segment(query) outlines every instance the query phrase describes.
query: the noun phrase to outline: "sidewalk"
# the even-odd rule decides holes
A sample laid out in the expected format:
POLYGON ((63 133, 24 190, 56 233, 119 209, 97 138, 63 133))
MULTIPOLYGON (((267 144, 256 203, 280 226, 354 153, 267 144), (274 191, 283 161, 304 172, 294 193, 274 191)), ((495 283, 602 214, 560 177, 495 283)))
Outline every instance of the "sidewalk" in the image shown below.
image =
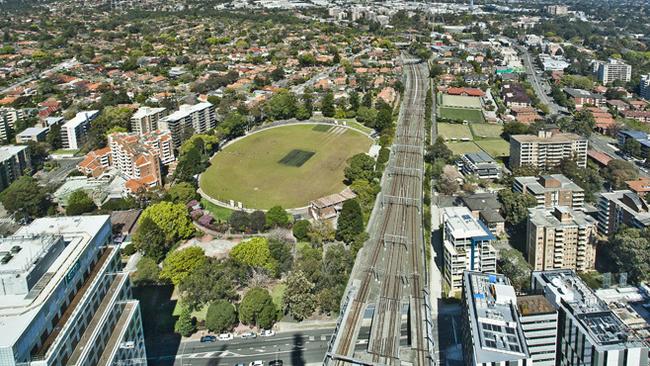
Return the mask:
MULTIPOLYGON (((304 321, 299 323, 289 322, 279 322, 274 325, 273 329, 277 334, 308 331, 321 329, 326 330, 333 330, 336 325, 336 319, 332 320, 318 320, 304 321)), ((209 335, 207 334, 215 335, 215 333, 210 332, 207 330, 200 330, 188 337, 183 337, 181 342, 198 342, 202 336, 209 335)), ((232 333, 236 339, 241 332, 236 330, 232 333)), ((251 329, 251 331, 259 332, 259 330, 251 329)))

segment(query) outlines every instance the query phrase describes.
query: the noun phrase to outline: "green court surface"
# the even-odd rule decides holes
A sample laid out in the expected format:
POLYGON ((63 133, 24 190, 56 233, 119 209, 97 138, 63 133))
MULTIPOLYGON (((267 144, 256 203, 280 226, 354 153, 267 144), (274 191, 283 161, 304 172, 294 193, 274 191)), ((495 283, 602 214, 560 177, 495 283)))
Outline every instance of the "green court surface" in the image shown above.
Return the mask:
POLYGON ((466 125, 461 124, 443 123, 438 123, 437 126, 438 131, 438 135, 442 136, 448 140, 458 139, 458 140, 466 138, 467 139, 472 140, 473 137, 469 127, 466 125))
POLYGON ((499 138, 504 128, 500 125, 490 124, 477 124, 476 123, 469 125, 475 138, 499 138))
POLYGON ((442 105, 446 107, 450 107, 473 108, 478 109, 483 108, 479 97, 442 94, 442 105))
POLYGON ((498 157, 502 157, 509 156, 509 143, 502 139, 488 139, 484 140, 474 141, 477 145, 491 156, 495 158, 498 157))
POLYGON ((472 123, 482 123, 485 121, 481 110, 473 109, 454 108, 446 107, 439 107, 440 117, 445 119, 457 121, 466 121, 472 123))
POLYGON ((475 152, 479 152, 482 150, 473 142, 449 142, 451 143, 447 143, 447 145, 452 152, 456 155, 461 155, 467 153, 475 152))
POLYGON ((343 172, 348 158, 358 153, 367 153, 373 141, 359 132, 340 126, 331 126, 327 129, 313 125, 290 125, 265 130, 255 133, 227 146, 223 151, 218 152, 211 162, 211 166, 201 176, 199 185, 207 195, 227 203, 231 200, 243 203, 246 208, 268 209, 273 206, 280 205, 286 208, 304 207, 312 200, 331 194, 339 192, 345 188, 343 172))

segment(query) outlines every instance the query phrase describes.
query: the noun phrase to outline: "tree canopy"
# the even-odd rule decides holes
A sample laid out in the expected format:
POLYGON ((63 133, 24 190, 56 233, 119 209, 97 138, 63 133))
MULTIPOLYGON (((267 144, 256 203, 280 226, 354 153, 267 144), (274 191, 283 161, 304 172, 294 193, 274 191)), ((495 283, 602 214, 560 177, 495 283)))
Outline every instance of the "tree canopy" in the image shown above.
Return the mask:
POLYGON ((355 155, 348 159, 348 164, 344 170, 344 174, 347 181, 351 183, 357 180, 362 179, 368 181, 373 181, 375 173, 374 171, 375 165, 375 159, 364 153, 360 153, 355 155))
POLYGON ((85 191, 80 189, 75 191, 69 196, 66 209, 66 215, 70 216, 79 215, 86 213, 92 212, 97 208, 95 204, 85 191))
POLYGON ((646 282, 650 280, 650 229, 623 228, 614 235, 609 244, 611 256, 618 272, 627 272, 630 280, 634 283, 646 282))
POLYGON ((7 211, 15 215, 16 218, 41 217, 45 215, 50 204, 47 195, 47 191, 38 185, 36 180, 29 176, 22 176, 10 184, 5 190, 0 193, 0 200, 7 211))
POLYGON ((303 320, 311 315, 314 311, 316 307, 316 299, 313 291, 315 287, 315 284, 309 281, 304 273, 300 271, 293 272, 286 278, 285 283, 287 287, 284 296, 284 303, 290 315, 299 321, 303 320))
POLYGON ((275 322, 276 318, 276 308, 268 291, 260 287, 256 287, 249 290, 244 296, 239 307, 239 319, 244 324, 251 325, 255 325, 262 328, 267 329, 271 328, 275 322))
POLYGON ((226 262, 208 259, 205 263, 197 267, 185 277, 183 278, 178 287, 184 303, 192 309, 197 310, 202 306, 219 299, 235 300, 239 297, 236 292, 237 279, 233 270, 226 262))
POLYGON ((351 243, 357 235, 364 231, 363 217, 360 205, 355 199, 344 201, 341 212, 337 220, 337 225, 336 238, 347 243, 351 243))
POLYGON ((266 238, 256 237, 238 244, 231 250, 230 257, 243 264, 256 268, 263 268, 269 271, 270 273, 275 274, 278 268, 278 263, 272 258, 269 246, 269 242, 266 238))
POLYGON ((149 218, 162 229, 166 236, 167 241, 172 242, 182 239, 186 239, 192 237, 196 231, 189 217, 186 206, 180 203, 161 202, 150 206, 145 209, 142 214, 140 220, 144 220, 145 218, 149 218))
POLYGON ((237 319, 235 308, 232 304, 225 300, 218 300, 209 306, 206 316, 206 326, 210 331, 219 333, 231 330, 237 319))
POLYGON ((178 285, 188 276, 194 271, 206 264, 206 258, 203 249, 196 247, 190 247, 172 252, 167 256, 163 262, 163 267, 159 278, 166 280, 170 280, 174 285, 178 285))

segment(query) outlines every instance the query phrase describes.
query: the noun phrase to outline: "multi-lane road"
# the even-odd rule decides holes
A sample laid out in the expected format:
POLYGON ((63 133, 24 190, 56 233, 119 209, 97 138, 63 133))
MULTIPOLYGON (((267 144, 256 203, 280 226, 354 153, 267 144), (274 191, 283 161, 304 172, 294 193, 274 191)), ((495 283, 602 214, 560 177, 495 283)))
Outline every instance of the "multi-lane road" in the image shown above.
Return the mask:
POLYGON ((202 343, 196 340, 182 342, 179 346, 177 352, 172 352, 168 355, 159 356, 149 360, 150 364, 182 366, 199 366, 234 365, 243 364, 247 366, 251 362, 260 360, 267 364, 270 360, 282 360, 284 365, 292 366, 313 365, 321 365, 333 329, 326 328, 322 329, 297 332, 279 333, 271 337, 258 337, 254 339, 244 339, 238 338, 228 341, 219 341, 212 343, 202 343))

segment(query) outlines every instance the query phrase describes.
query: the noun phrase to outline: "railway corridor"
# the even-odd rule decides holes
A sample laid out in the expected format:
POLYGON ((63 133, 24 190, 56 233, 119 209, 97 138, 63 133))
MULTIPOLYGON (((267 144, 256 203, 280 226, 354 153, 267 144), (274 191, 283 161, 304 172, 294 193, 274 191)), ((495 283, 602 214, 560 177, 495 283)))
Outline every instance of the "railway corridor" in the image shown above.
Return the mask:
POLYGON ((370 237, 359 254, 348 287, 347 299, 343 300, 343 310, 336 330, 325 359, 325 365, 434 365, 431 357, 432 341, 432 324, 428 290, 428 278, 422 220, 422 199, 423 195, 425 130, 424 115, 425 98, 428 87, 428 70, 426 64, 404 64, 405 76, 405 91, 400 110, 395 138, 391 150, 391 155, 382 180, 382 189, 377 199, 368 228, 370 237))

